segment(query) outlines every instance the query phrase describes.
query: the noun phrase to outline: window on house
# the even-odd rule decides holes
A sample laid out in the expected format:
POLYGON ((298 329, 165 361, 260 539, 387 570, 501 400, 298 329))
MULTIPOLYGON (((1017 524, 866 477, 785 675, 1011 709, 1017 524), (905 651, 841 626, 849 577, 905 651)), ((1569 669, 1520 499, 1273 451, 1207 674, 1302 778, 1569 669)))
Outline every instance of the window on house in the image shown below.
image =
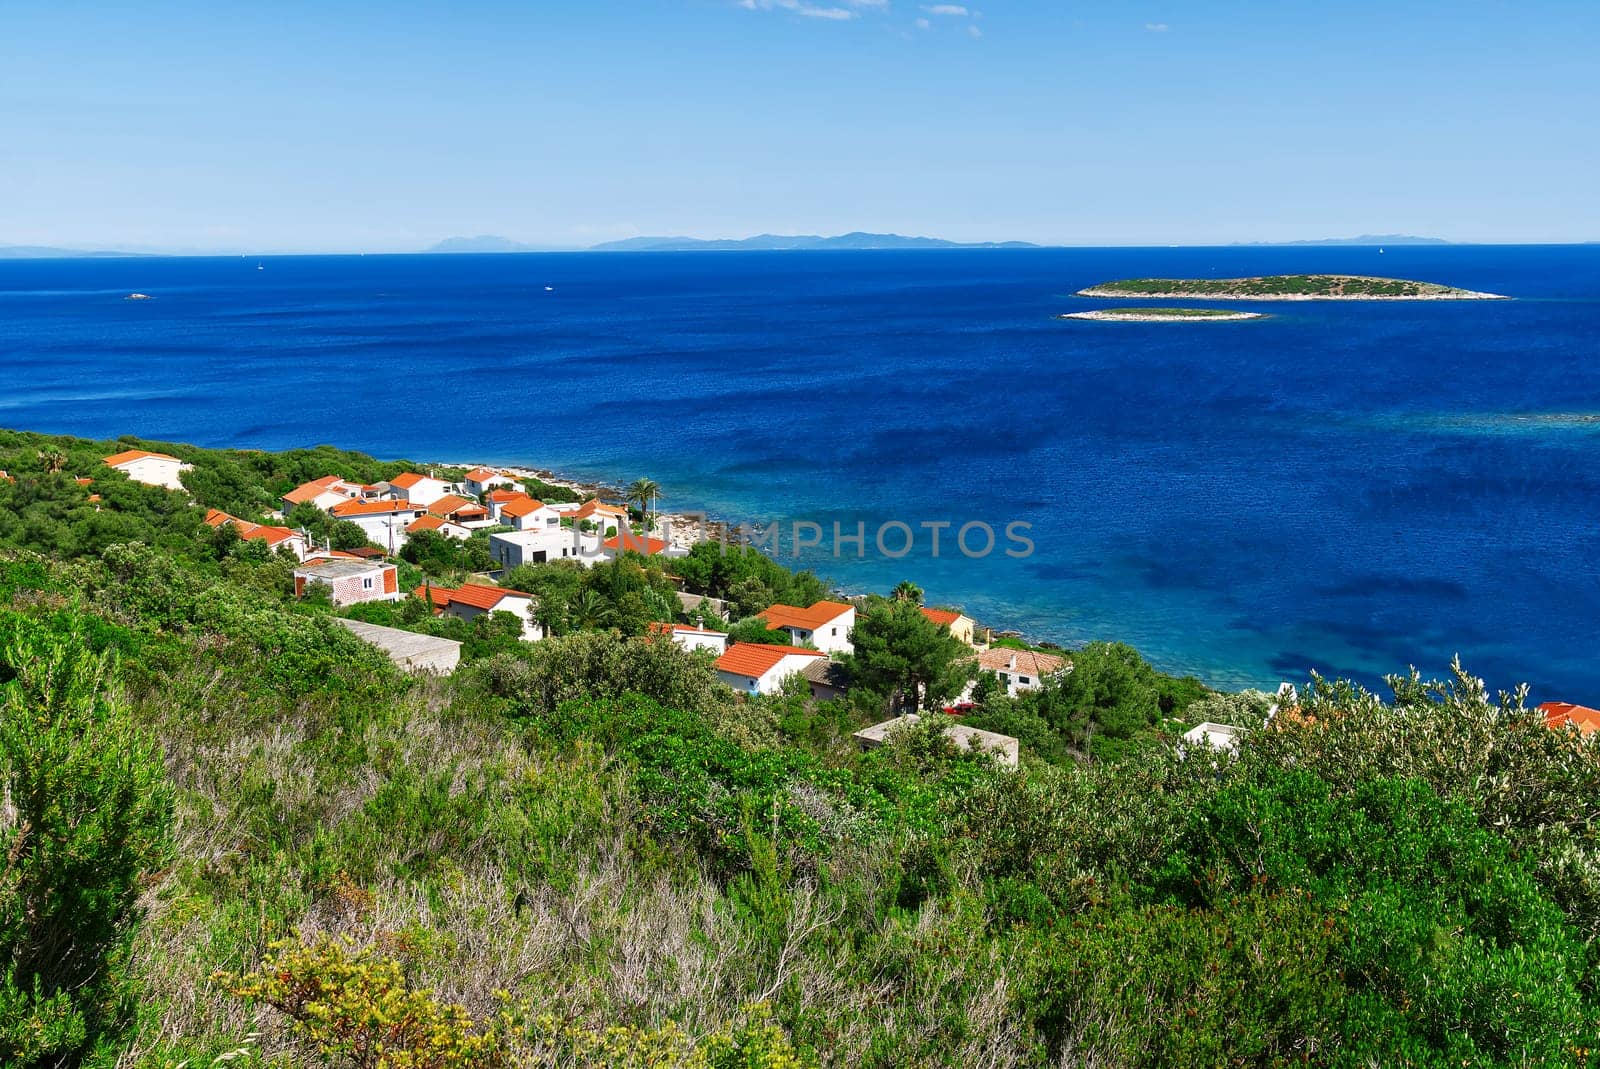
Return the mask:
POLYGON ((1026 684, 1030 683, 1029 677, 1024 676, 1020 676, 1018 680, 1020 684, 1026 684))
POLYGON ((373 585, 373 580, 370 578, 364 578, 362 581, 363 589, 372 589, 373 585))

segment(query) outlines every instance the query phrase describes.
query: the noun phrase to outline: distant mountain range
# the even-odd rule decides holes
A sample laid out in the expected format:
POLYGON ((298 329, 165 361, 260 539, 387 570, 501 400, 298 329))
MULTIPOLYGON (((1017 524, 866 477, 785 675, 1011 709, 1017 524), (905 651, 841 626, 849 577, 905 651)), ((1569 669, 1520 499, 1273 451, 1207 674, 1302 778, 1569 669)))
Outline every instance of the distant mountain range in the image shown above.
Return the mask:
POLYGON ((110 250, 82 250, 42 246, 0 246, 0 259, 44 259, 77 258, 129 257, 144 255, 140 253, 110 250))
MULTIPOLYGON (((828 237, 811 235, 793 236, 765 234, 742 239, 699 239, 684 237, 638 237, 603 243, 591 247, 588 251, 607 252, 668 251, 756 251, 972 248, 1035 248, 1039 246, 1024 242, 1003 242, 963 243, 934 238, 856 232, 828 237)), ((430 253, 472 253, 549 251, 544 248, 493 235, 481 235, 473 237, 454 237, 440 242, 423 251, 430 253)))
POLYGON ((505 253, 549 251, 548 247, 526 244, 496 235, 480 235, 469 237, 463 236, 451 237, 422 250, 426 253, 505 253))
POLYGON ((1446 245, 1452 243, 1444 239, 1400 234, 1390 234, 1376 235, 1368 234, 1354 237, 1340 238, 1306 239, 1281 242, 1252 242, 1239 244, 1260 245, 1316 246, 1385 246, 1424 245, 1446 245))

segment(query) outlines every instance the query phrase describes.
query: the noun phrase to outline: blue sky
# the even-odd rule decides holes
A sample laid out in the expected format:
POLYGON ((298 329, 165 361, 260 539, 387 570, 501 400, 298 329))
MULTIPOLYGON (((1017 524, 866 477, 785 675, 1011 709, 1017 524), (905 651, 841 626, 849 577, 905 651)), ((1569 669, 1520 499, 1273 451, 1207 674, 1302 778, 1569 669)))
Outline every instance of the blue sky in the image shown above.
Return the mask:
POLYGON ((521 3, 68 3, 0 1, 0 243, 272 250, 406 250, 457 234, 491 233, 565 247, 642 234, 713 236, 865 230, 1076 244, 1204 243, 1402 232, 1478 241, 1600 240, 1600 3, 1587 2, 1259 2, 1008 0, 955 5, 886 0, 525 0, 521 3))

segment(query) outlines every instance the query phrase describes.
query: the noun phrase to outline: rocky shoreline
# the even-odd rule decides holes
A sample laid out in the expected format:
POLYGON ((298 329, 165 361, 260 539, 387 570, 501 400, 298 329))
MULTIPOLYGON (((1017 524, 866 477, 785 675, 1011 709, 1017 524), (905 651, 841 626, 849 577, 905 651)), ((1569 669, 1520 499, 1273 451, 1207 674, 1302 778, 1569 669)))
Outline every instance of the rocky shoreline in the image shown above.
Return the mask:
POLYGON ((1228 322, 1269 318, 1265 313, 1253 312, 1225 312, 1213 315, 1167 315, 1148 313, 1126 313, 1113 310, 1095 310, 1059 314, 1058 319, 1097 321, 1155 323, 1190 322, 1228 322))
POLYGON ((1476 291, 1404 295, 1352 294, 1296 294, 1284 293, 1246 294, 1242 293, 1146 291, 1131 292, 1094 287, 1076 291, 1075 296, 1086 297, 1149 300, 1178 300, 1297 301, 1447 301, 1510 300, 1510 296, 1476 291))

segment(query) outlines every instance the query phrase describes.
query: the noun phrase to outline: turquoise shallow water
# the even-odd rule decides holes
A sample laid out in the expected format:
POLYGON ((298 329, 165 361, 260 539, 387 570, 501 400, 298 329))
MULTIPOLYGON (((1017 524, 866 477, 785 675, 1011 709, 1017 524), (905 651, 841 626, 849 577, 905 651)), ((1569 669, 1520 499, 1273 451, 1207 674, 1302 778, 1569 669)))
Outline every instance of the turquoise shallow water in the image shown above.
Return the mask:
POLYGON ((1600 247, 1275 248, 593 255, 297 257, 0 262, 0 426, 100 436, 128 433, 219 446, 279 448, 327 441, 388 456, 529 463, 617 481, 648 473, 667 488, 666 507, 700 507, 725 516, 838 523, 1029 522, 1035 550, 1029 558, 929 556, 926 536, 905 559, 809 558, 845 588, 886 587, 905 575, 983 618, 1068 643, 1099 636, 1132 641, 1160 664, 1221 683, 1269 685, 1314 669, 1368 679, 1411 663, 1437 674, 1455 651, 1496 687, 1530 680, 1538 696, 1600 702, 1600 247), (1122 324, 1055 320, 1056 313, 1106 305, 1069 294, 1113 277, 1252 274, 1335 270, 1419 278, 1516 296, 1509 302, 1231 304, 1271 312, 1270 320, 1222 324, 1122 324))

